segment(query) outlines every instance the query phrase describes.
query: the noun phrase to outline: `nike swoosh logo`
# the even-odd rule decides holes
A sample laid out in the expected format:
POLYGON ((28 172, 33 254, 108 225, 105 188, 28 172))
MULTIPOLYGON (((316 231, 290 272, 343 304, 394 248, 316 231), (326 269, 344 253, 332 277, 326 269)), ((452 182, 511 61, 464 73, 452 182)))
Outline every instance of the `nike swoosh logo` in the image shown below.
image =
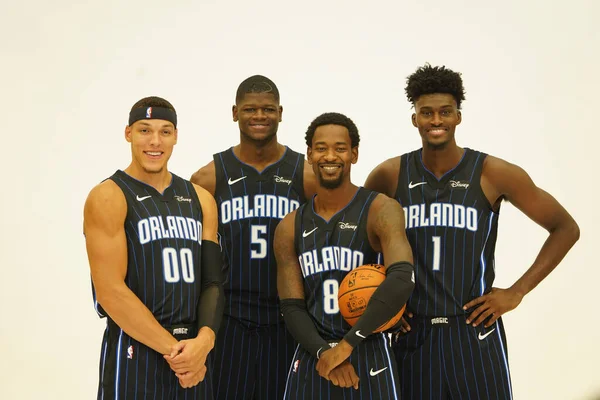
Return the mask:
POLYGON ((413 188, 427 183, 428 182, 420 182, 413 184, 412 181, 411 181, 408 186, 410 190, 411 189, 413 188))
POLYGON ((372 367, 370 371, 370 376, 375 376, 384 371, 389 367, 386 367, 381 369, 374 371, 373 371, 372 367))
POLYGON ((141 196, 137 195, 136 198, 138 201, 142 201, 151 197, 153 196, 148 195, 150 196, 139 197, 141 196))
POLYGON ((228 180, 228 184, 231 185, 246 178, 248 176, 243 176, 243 177, 233 180, 230 178, 228 180))
POLYGON ((358 330, 354 333, 356 333, 356 335, 364 339, 365 337, 366 339, 366 337, 360 333, 360 330, 358 330))
POLYGON ((481 334, 483 333, 479 333, 478 337, 480 341, 481 340, 485 339, 488 336, 497 329, 495 328, 493 329, 492 330, 488 332, 483 335, 481 334))
POLYGON ((308 236, 318 229, 318 227, 317 227, 312 230, 308 232, 304 231, 303 234, 303 236, 304 238, 308 236))

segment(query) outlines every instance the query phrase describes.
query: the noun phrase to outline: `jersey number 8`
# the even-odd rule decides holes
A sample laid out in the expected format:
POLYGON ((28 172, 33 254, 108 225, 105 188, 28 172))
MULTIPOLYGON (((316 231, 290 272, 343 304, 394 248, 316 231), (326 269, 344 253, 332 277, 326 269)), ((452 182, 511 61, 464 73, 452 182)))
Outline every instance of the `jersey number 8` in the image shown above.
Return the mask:
POLYGON ((323 282, 323 300, 324 312, 327 314, 337 314, 339 311, 338 295, 339 287, 339 282, 335 279, 328 279, 323 282))

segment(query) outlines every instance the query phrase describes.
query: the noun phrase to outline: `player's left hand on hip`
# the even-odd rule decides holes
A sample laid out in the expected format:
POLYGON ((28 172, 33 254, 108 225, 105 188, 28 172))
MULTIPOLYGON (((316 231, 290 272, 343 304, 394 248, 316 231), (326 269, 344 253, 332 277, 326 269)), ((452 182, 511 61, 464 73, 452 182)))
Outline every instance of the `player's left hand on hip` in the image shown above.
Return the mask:
POLYGON ((523 297, 523 295, 512 289, 502 289, 493 287, 490 292, 467 303, 462 309, 467 310, 476 306, 478 307, 467 317, 466 324, 472 324, 475 328, 489 317, 489 319, 485 325, 486 328, 490 326, 501 316, 517 307, 520 303, 523 297))
POLYGON ((338 343, 338 345, 329 350, 324 351, 321 355, 317 363, 316 368, 320 376, 328 380, 331 371, 338 366, 349 357, 352 351, 352 347, 345 341, 343 340, 338 343))

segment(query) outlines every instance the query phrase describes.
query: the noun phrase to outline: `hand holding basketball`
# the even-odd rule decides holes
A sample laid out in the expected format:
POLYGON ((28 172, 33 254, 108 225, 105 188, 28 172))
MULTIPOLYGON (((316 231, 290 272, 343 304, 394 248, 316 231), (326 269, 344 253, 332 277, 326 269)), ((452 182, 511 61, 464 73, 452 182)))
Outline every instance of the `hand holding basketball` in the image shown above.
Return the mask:
MULTIPOLYGON (((363 313, 373 293, 386 277, 386 266, 377 264, 365 264, 355 269, 347 274, 339 286, 338 299, 339 308, 341 314, 349 325, 353 326, 363 313)), ((372 333, 382 332, 391 328, 398 323, 406 308, 405 304, 400 311, 393 317, 372 333)))

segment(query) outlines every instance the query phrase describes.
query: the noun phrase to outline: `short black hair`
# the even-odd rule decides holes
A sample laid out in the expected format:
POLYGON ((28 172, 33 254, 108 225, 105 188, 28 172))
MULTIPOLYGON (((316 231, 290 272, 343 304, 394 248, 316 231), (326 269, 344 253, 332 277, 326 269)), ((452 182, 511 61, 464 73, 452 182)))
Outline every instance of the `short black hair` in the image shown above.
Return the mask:
POLYGON ((167 100, 160 97, 154 96, 146 97, 138 101, 132 106, 131 111, 138 108, 155 107, 166 108, 171 110, 176 113, 174 106, 167 100))
POLYGON ((305 137, 307 146, 311 147, 313 138, 316 130, 318 127, 326 125, 338 125, 343 126, 348 129, 352 147, 358 147, 360 140, 358 129, 354 122, 350 118, 340 113, 330 112, 322 114, 313 120, 307 130, 305 137))
POLYGON ((269 93, 273 94, 277 102, 279 102, 280 98, 279 92, 277 87, 273 81, 266 77, 261 75, 253 75, 242 82, 239 86, 236 93, 236 104, 240 104, 239 103, 247 93, 269 93))
POLYGON ((457 108, 460 109, 462 100, 465 100, 465 92, 462 81, 461 74, 453 71, 444 66, 438 67, 432 67, 428 62, 424 66, 420 67, 411 75, 407 79, 407 85, 405 89, 408 101, 415 105, 420 96, 429 94, 442 93, 449 94, 453 96, 457 104, 457 108))

